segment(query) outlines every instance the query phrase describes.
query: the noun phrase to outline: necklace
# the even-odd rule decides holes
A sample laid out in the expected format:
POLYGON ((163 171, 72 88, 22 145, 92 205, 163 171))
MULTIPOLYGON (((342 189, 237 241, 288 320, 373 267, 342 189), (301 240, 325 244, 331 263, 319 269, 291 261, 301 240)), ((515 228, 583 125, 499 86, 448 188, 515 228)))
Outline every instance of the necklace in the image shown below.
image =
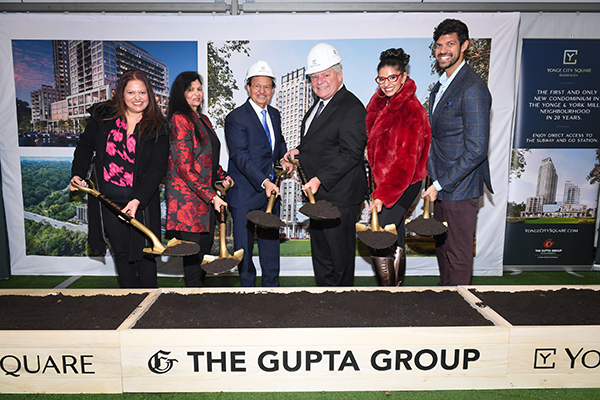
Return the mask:
MULTIPOLYGON (((387 99, 386 105, 389 104, 390 99, 391 98, 385 95, 385 93, 382 97, 379 93, 381 89, 382 88, 378 88, 376 92, 377 96, 381 99, 382 99, 387 97, 388 101, 387 99)), ((403 82, 400 88, 394 95, 394 96, 401 92, 404 86, 406 81, 404 82, 403 82)), ((382 93, 383 95, 383 92, 382 93)))

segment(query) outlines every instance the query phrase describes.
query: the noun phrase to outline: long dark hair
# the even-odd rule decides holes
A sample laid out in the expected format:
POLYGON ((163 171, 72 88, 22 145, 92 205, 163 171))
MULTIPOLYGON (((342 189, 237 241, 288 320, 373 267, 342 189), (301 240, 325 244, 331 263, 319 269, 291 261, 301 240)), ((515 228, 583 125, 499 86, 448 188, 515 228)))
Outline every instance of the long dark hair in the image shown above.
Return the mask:
POLYGON ((380 53, 380 61, 377 67, 377 71, 386 66, 392 67, 402 72, 406 72, 406 68, 410 60, 410 55, 406 54, 402 48, 390 48, 380 53))
POLYGON ((167 119, 170 121, 174 113, 178 112, 188 117, 192 121, 194 120, 192 116, 194 112, 188 103, 185 97, 185 92, 195 80, 199 81, 202 86, 203 82, 202 78, 196 71, 187 71, 179 73, 172 85, 170 92, 169 103, 167 113, 167 119))
POLYGON ((118 81, 114 96, 111 100, 107 101, 106 104, 117 109, 117 113, 112 117, 114 118, 126 116, 127 107, 124 100, 124 92, 127 85, 130 81, 138 80, 144 83, 148 94, 148 105, 143 113, 142 123, 139 132, 140 138, 144 133, 150 134, 154 132, 158 138, 159 128, 166 126, 166 121, 156 101, 156 97, 151 84, 145 73, 140 70, 133 69, 125 72, 121 75, 118 81))

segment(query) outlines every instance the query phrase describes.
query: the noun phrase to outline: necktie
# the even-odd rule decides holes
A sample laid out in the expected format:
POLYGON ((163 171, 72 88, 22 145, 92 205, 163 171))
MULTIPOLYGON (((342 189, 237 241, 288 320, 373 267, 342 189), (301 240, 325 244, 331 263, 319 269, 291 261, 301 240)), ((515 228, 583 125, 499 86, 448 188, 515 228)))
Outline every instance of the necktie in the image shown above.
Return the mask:
MULTIPOLYGON (((267 111, 265 110, 261 110, 262 116, 262 124, 267 136, 269 142, 271 153, 273 149, 273 146, 270 131, 268 127, 266 116, 267 111)), ((271 164, 271 173, 270 177, 272 181, 274 175, 273 167, 274 168, 272 161, 271 164)))
POLYGON ((317 110, 313 119, 314 122, 319 116, 323 108, 324 104, 322 100, 318 102, 320 103, 319 104, 317 110))
POLYGON ((266 110, 263 110, 261 111, 262 115, 262 124, 267 136, 271 150, 273 149, 272 139, 271 136, 270 131, 268 127, 266 116, 266 110))

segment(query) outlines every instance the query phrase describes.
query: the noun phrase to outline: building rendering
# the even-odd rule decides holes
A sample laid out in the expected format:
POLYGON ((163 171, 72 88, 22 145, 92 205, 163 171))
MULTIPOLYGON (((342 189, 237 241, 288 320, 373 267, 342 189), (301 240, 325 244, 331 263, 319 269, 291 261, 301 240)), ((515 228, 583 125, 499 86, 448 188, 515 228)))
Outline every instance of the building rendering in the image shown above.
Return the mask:
POLYGON ((563 200, 562 205, 580 205, 580 188, 568 179, 565 183, 564 187, 563 200))
POLYGON ((169 91, 169 71, 166 64, 135 44, 126 41, 52 40, 52 46, 55 87, 43 85, 41 89, 31 92, 32 122, 41 121, 53 121, 55 126, 60 120, 72 119, 78 122, 87 116, 87 109, 93 104, 110 99, 121 74, 129 69, 139 69, 146 73, 151 83, 156 96, 156 100, 163 113, 166 113, 169 91), (50 107, 55 101, 60 103, 50 107))
POLYGON ((32 113, 32 122, 43 121, 51 121, 51 104, 59 100, 58 93, 52 86, 42 85, 40 89, 30 92, 30 97, 31 101, 30 105, 32 113))
MULTIPOLYGON (((301 123, 305 114, 310 108, 314 101, 312 90, 309 80, 305 76, 305 68, 303 67, 282 76, 278 93, 275 97, 275 106, 281 113, 282 133, 288 149, 296 148, 300 144, 301 134, 301 123)), ((286 222, 286 227, 282 229, 288 238, 303 238, 307 236, 307 217, 297 211, 302 205, 302 198, 301 183, 297 175, 283 181, 281 185, 281 201, 280 216, 282 220, 286 222)))
POLYGON ((536 191, 536 197, 543 197, 543 204, 556 204, 556 197, 558 180, 558 176, 554 165, 551 158, 548 157, 542 160, 538 172, 536 191))

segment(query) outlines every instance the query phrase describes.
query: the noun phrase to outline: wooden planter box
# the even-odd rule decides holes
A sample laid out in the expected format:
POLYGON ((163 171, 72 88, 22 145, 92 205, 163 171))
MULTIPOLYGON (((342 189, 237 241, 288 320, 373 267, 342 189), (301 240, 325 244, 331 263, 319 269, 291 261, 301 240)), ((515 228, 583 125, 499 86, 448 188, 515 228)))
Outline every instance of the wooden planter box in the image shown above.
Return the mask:
MULTIPOLYGON (((513 326, 489 307, 485 307, 483 312, 490 312, 501 326, 508 326, 510 330, 510 337, 508 345, 508 352, 506 384, 506 388, 587 388, 600 387, 600 325, 538 326, 513 326)), ((539 290, 550 291, 565 289, 586 289, 598 292, 598 302, 600 302, 600 286, 596 285, 582 286, 484 286, 474 287, 479 292, 519 292, 539 290)), ((472 299, 470 292, 464 296, 472 299)), ((467 293, 466 287, 459 289, 467 293)))
MULTIPOLYGON (((600 326, 513 326, 495 310, 484 305, 473 290, 500 292, 540 290, 547 291, 565 287, 484 286, 449 288, 389 288, 390 292, 441 291, 457 291, 464 299, 464 309, 457 309, 457 313, 476 310, 493 322, 493 326, 350 328, 136 329, 135 325, 147 313, 151 313, 156 300, 163 294, 238 293, 290 293, 298 291, 325 292, 326 288, 230 289, 159 289, 151 291, 136 309, 115 331, 0 331, 1 367, 13 372, 20 361, 21 367, 18 377, 2 372, 0 380, 0 392, 109 393, 121 392, 306 391, 411 390, 600 387, 600 326), (44 373, 27 373, 23 365, 25 355, 30 361, 39 355, 43 369, 51 356, 57 368, 51 362, 44 373)), ((61 290, 65 294, 124 294, 132 291, 101 290, 93 291, 61 290)), ((48 290, 1 291, 1 294, 46 295, 48 290)), ((335 291, 371 291, 383 288, 343 288, 335 291)), ((580 287, 600 291, 600 286, 580 287)))
MULTIPOLYGON (((119 329, 113 330, 8 330, 0 331, 0 393, 122 393, 121 350, 119 329)), ((126 295, 132 293, 148 293, 148 290, 47 290, 28 289, 24 290, 1 290, 0 295, 46 296, 53 294, 62 294, 70 296, 89 296, 99 294, 108 294, 112 296, 126 295)))

